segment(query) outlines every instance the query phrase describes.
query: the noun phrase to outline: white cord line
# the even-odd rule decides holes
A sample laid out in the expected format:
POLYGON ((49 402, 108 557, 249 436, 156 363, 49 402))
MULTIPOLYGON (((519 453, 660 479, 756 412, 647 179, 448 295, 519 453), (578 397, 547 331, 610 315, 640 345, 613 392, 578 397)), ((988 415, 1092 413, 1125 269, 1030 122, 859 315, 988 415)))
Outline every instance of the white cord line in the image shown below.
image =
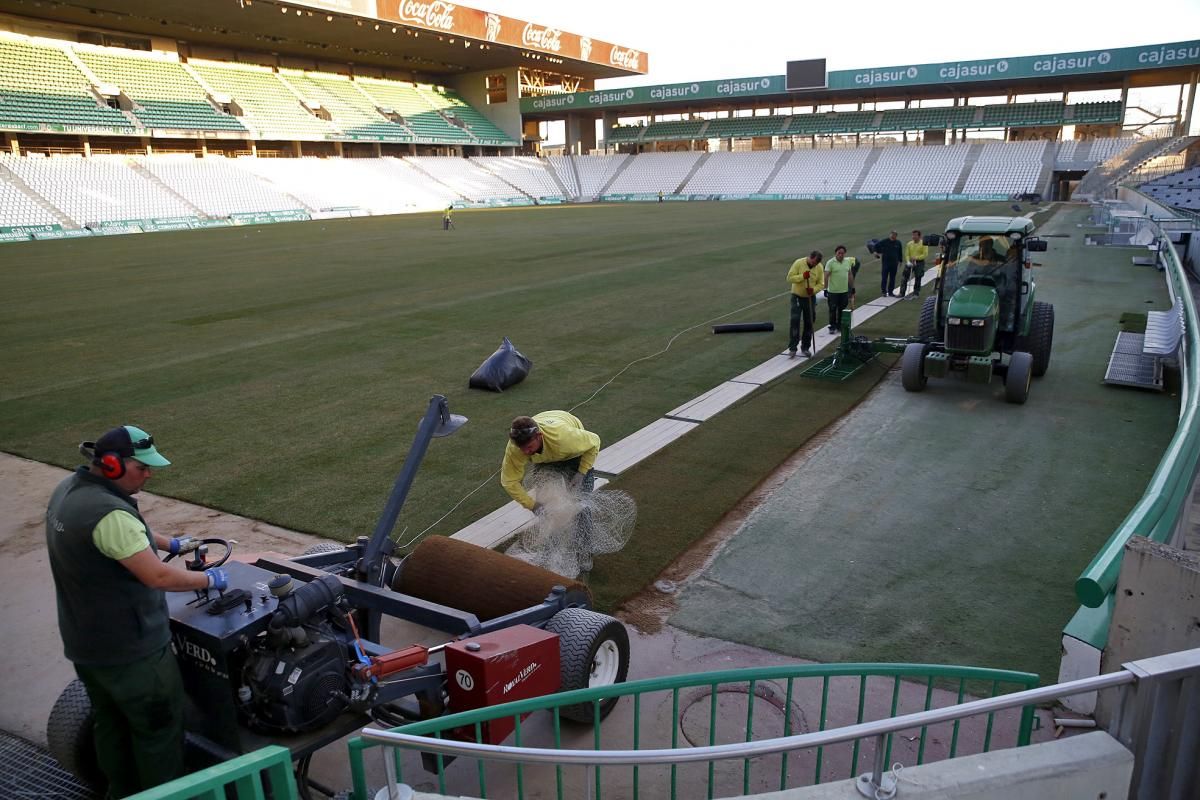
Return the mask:
POLYGON ((789 293, 784 291, 740 308, 686 328, 676 333, 661 350, 630 362, 596 390, 591 396, 567 410, 572 411, 588 403, 632 366, 666 353, 677 339, 684 334, 698 328, 706 326, 725 318, 778 298, 789 293))
MULTIPOLYGON (((661 350, 631 361, 598 388, 587 398, 569 409, 571 412, 591 401, 625 372, 633 366, 666 353, 678 338, 691 331, 711 324, 759 305, 775 300, 789 292, 784 291, 681 330, 672 336, 661 350)), ((500 470, 496 470, 481 483, 464 496, 444 514, 424 529, 407 541, 397 545, 397 549, 403 549, 421 538, 455 511, 469 498, 485 486, 499 474, 500 470)))

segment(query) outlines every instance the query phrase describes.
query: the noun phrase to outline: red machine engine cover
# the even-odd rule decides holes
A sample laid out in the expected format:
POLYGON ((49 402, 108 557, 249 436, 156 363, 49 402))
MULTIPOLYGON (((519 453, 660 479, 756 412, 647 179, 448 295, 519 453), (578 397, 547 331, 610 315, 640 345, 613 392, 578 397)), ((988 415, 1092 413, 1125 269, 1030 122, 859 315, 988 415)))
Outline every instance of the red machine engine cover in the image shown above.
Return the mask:
MULTIPOLYGON (((559 640, 557 635, 528 625, 516 625, 502 630, 447 645, 444 652, 449 691, 449 712, 454 713, 553 693, 559 690, 561 683, 559 640)), ((509 717, 482 724, 482 741, 491 744, 500 744, 515 728, 514 718, 509 717)), ((452 732, 458 738, 475 741, 474 725, 452 732)))

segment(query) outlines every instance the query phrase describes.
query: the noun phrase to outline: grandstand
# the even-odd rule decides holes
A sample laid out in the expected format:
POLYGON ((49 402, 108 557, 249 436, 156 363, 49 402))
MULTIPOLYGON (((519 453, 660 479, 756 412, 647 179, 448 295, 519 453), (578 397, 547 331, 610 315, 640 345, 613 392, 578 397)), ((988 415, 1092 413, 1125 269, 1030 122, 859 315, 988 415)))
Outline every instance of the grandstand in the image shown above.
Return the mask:
POLYGON ((1195 211, 1200 211, 1200 167, 1191 167, 1142 184, 1140 190, 1163 203, 1172 207, 1195 211))
POLYGON ((994 197, 1045 191, 1050 169, 1092 169, 1101 155, 1140 145, 1133 139, 1057 143, 1038 141, 961 144, 938 147, 904 146, 728 152, 690 152, 595 156, 473 156, 467 159, 424 156, 266 158, 250 156, 167 154, 124 156, 39 155, 1 156, 0 228, 56 222, 72 227, 156 217, 184 216, 220 220, 243 214, 286 211, 386 214, 436 210, 448 205, 531 204, 545 202, 590 202, 604 197, 641 195, 757 197, 919 195, 923 196, 955 194, 994 197))

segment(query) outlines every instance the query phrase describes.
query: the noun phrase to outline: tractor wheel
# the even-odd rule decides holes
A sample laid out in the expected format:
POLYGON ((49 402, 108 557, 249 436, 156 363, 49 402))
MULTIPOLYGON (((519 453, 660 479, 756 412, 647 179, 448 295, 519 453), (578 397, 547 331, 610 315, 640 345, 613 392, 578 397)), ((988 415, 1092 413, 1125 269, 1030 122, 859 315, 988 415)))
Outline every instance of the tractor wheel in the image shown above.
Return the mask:
POLYGON ((107 781, 99 767, 94 745, 92 704, 82 681, 75 679, 70 682, 57 699, 51 710, 47 725, 48 750, 61 767, 102 797, 106 794, 107 781))
POLYGON ((1005 379, 1005 397, 1008 402, 1018 404, 1024 404, 1028 396, 1033 370, 1033 357, 1029 352, 1017 351, 1011 354, 1007 373, 1005 379))
MULTIPOLYGON (((548 622, 545 629, 559 636, 561 660, 561 691, 608 686, 624 682, 628 674, 630 647, 628 634, 623 624, 614 618, 585 609, 569 608, 556 613, 548 622)), ((590 724, 596 720, 596 703, 588 702, 562 707, 559 712, 563 718, 590 724)), ((599 704, 599 718, 603 719, 615 707, 618 697, 602 700, 599 704)))
POLYGON ((1054 308, 1052 304, 1035 301, 1032 316, 1029 335, 1021 338, 1017 349, 1029 351, 1033 358, 1032 374, 1036 377, 1042 377, 1048 369, 1051 354, 1054 324, 1054 308))
POLYGON ((927 341, 939 340, 936 318, 937 312, 937 298, 936 293, 923 301, 919 319, 918 332, 918 337, 927 341))
POLYGON ((911 392, 920 392, 925 388, 928 379, 924 372, 924 358, 929 349, 928 344, 916 343, 911 343, 906 346, 901 358, 901 370, 902 384, 905 390, 911 392))

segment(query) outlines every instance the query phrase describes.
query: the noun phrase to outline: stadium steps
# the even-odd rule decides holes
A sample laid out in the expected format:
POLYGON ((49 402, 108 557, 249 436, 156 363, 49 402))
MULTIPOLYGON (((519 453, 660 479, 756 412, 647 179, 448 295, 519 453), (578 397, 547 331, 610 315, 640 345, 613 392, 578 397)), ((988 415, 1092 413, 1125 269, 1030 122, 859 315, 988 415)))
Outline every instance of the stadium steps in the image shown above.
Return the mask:
POLYGON ((609 179, 600 189, 595 197, 599 198, 604 196, 612 185, 618 178, 622 172, 626 170, 636 157, 636 155, 631 155, 624 160, 612 174, 609 179))
POLYGON ((92 86, 97 86, 103 82, 94 72, 91 68, 86 65, 74 50, 69 47, 63 47, 62 51, 70 62, 88 79, 92 86))
POLYGON ((861 170, 854 183, 850 188, 848 194, 853 195, 858 193, 863 185, 876 162, 882 154, 883 149, 873 147, 865 160, 861 170))
MULTIPOLYGON (((374 109, 378 109, 381 107, 386 107, 386 104, 382 104, 373 96, 357 80, 351 80, 349 83, 355 91, 369 102, 374 109)), ((397 125, 413 139, 414 143, 418 137, 416 133, 406 122, 402 123, 394 120, 388 120, 393 124, 397 125)))
POLYGON ((209 220, 210 216, 156 175, 145 168, 143 164, 133 159, 125 159, 128 166, 146 180, 154 184, 186 206, 199 218, 209 220))
MULTIPOLYGON (((561 196, 565 199, 573 199, 570 193, 551 163, 545 158, 539 158, 540 163, 542 163, 543 167, 549 174, 554 183, 559 189, 561 196)), ((576 181, 578 181, 578 175, 576 175, 576 181)), ((573 167, 573 160, 571 160, 572 165, 573 167)))
POLYGON ((573 155, 568 159, 574 176, 575 184, 579 189, 579 195, 573 199, 579 200, 583 199, 582 190, 582 185, 583 185, 577 164, 576 157, 573 155))
POLYGON ((1042 158, 1043 168, 1038 180, 1037 191, 1045 198, 1049 198, 1055 165, 1057 160, 1058 142, 1050 142, 1044 150, 1042 158))
MULTIPOLYGON (((295 97, 302 110, 316 119, 321 119, 311 113, 308 109, 306 102, 313 99, 304 95, 279 72, 273 72, 273 78, 295 97)), ((338 134, 345 136, 345 131, 333 120, 320 120, 331 128, 338 134)))
POLYGON ((980 143, 972 144, 964 160, 962 169, 953 189, 953 193, 962 193, 970 175, 983 150, 984 144, 980 143))
POLYGON ((783 150, 766 179, 758 191, 759 195, 768 193, 768 188, 772 183, 780 171, 784 168, 791 158, 795 151, 793 150, 783 150))
POLYGON ((707 152, 695 162, 692 168, 680 183, 674 188, 673 194, 679 194, 696 173, 711 156, 711 153, 707 152))
MULTIPOLYGON (((469 163, 481 170, 486 172, 497 180, 514 190, 516 196, 522 196, 528 198, 536 203, 536 199, 531 195, 520 187, 516 185, 482 163, 471 158, 469 163)), ((555 176, 554 181, 562 191, 562 185, 555 176)), ((563 194, 565 197, 565 190, 563 194)))
POLYGON ((403 162, 430 182, 442 188, 453 195, 465 201, 470 201, 470 198, 468 198, 455 188, 440 180, 419 166, 415 161, 400 156, 399 160, 403 162))
POLYGON ((8 183, 31 199, 38 205, 54 216, 60 225, 66 229, 78 229, 82 227, 71 218, 24 182, 17 173, 9 169, 0 160, 0 173, 8 183))

